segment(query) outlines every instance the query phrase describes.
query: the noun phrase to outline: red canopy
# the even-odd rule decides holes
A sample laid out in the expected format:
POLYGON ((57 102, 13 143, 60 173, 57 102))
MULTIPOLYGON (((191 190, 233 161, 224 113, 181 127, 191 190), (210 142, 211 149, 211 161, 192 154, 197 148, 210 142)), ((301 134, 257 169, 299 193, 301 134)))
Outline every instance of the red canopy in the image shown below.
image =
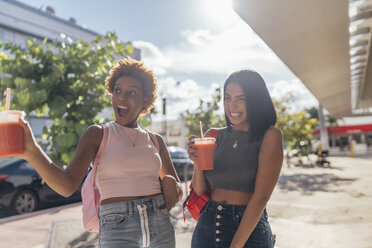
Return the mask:
MULTIPOLYGON (((334 133, 337 134, 342 134, 359 133, 372 132, 372 124, 366 124, 364 125, 351 125, 345 126, 331 127, 327 127, 327 130, 328 134, 334 133)), ((315 129, 312 134, 315 135, 319 134, 320 132, 320 130, 319 129, 315 129)))

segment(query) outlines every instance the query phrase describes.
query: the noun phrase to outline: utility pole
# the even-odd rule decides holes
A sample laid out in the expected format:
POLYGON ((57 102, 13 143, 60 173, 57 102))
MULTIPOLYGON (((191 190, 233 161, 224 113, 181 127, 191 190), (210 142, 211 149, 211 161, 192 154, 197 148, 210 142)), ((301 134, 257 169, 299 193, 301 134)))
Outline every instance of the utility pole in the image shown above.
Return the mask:
POLYGON ((325 121, 323 113, 323 109, 321 105, 319 105, 318 110, 318 114, 320 125, 320 142, 322 146, 322 151, 328 151, 329 147, 328 134, 325 123, 325 121))
POLYGON ((166 97, 163 97, 162 100, 162 109, 163 119, 163 123, 164 137, 163 137, 165 140, 166 145, 167 143, 167 126, 166 109, 166 97))

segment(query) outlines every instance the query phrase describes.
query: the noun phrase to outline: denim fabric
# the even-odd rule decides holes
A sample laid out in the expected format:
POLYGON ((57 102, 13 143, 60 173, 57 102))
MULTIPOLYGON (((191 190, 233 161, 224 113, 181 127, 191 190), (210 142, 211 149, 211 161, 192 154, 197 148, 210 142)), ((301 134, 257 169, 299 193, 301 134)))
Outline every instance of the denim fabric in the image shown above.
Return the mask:
MULTIPOLYGON (((231 242, 243 216, 246 206, 238 205, 221 204, 210 200, 206 205, 202 212, 194 231, 192 239, 192 248, 202 248, 229 247, 231 242)), ((274 247, 274 240, 268 220, 266 209, 265 209, 257 225, 246 243, 244 247, 255 248, 270 248, 274 247)))
POLYGON ((104 204, 99 207, 99 218, 100 224, 99 243, 101 248, 117 248, 121 247, 130 248, 146 247, 157 248, 175 248, 175 234, 173 225, 170 222, 169 213, 165 205, 162 194, 155 197, 115 203, 104 204))

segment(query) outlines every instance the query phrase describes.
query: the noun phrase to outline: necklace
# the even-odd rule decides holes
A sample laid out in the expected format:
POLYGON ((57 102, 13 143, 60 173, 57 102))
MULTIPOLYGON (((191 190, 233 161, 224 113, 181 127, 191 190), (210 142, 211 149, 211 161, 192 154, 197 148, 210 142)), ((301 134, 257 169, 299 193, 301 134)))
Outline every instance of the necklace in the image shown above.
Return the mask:
POLYGON ((236 149, 238 145, 238 142, 246 135, 244 134, 242 135, 241 136, 239 139, 237 138, 236 137, 234 143, 232 147, 234 149, 236 149))
POLYGON ((133 141, 130 139, 128 134, 127 134, 125 129, 123 129, 125 135, 130 142, 130 144, 131 142, 133 147, 134 147, 137 145, 135 144, 139 133, 139 131, 136 132, 136 135, 134 141, 133 141))

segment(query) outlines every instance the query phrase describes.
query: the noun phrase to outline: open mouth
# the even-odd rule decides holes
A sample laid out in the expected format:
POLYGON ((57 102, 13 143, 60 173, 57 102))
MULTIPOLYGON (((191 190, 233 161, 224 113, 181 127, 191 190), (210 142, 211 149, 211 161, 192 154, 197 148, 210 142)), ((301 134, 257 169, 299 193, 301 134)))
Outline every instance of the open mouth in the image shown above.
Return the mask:
POLYGON ((129 108, 127 107, 121 106, 117 106, 117 112, 121 118, 122 117, 124 116, 129 112, 129 108))

